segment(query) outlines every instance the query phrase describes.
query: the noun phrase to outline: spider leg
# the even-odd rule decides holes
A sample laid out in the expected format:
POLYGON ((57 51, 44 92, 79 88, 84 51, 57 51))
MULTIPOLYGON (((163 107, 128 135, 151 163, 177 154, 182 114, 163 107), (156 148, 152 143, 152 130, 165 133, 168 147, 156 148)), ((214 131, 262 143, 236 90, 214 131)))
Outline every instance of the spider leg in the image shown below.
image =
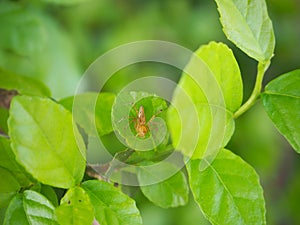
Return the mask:
POLYGON ((129 120, 129 122, 125 128, 123 129, 127 129, 132 123, 136 124, 137 118, 134 117, 130 122, 129 120))
MULTIPOLYGON (((134 116, 125 116, 118 121, 116 122, 119 123, 125 120, 126 119, 132 119, 132 120, 136 119, 138 115, 138 111, 136 107, 133 103, 130 103, 132 106, 136 115, 134 116)), ((130 109, 129 113, 133 110, 131 109, 130 109)))
POLYGON ((132 106, 136 114, 137 117, 138 114, 138 110, 135 104, 132 103, 133 106, 132 106))
POLYGON ((131 116, 127 117, 126 116, 122 118, 118 121, 116 122, 119 123, 123 121, 128 118, 128 119, 132 119, 137 118, 135 116, 131 116))
POLYGON ((147 123, 147 128, 148 126, 149 131, 154 131, 150 133, 152 134, 151 135, 154 137, 156 137, 159 129, 158 123, 154 123, 153 121, 156 116, 163 112, 162 108, 161 110, 160 110, 154 115, 153 115, 147 123), (151 127, 153 129, 150 129, 150 125, 151 127))
POLYGON ((159 114, 163 112, 163 110, 159 110, 155 115, 153 115, 147 123, 147 125, 153 121, 155 117, 159 115, 159 114))

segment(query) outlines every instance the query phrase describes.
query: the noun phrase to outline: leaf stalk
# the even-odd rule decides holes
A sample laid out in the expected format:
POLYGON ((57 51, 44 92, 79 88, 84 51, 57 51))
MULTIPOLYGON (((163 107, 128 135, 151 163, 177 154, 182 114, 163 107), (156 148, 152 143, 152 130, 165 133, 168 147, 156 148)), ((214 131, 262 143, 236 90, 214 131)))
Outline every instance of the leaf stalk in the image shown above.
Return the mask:
POLYGON ((270 64, 270 61, 266 61, 268 62, 259 62, 257 68, 257 74, 255 84, 252 93, 249 98, 235 113, 233 117, 235 119, 237 118, 247 111, 254 105, 256 101, 259 97, 261 93, 262 86, 262 82, 264 77, 265 72, 268 68, 270 64))

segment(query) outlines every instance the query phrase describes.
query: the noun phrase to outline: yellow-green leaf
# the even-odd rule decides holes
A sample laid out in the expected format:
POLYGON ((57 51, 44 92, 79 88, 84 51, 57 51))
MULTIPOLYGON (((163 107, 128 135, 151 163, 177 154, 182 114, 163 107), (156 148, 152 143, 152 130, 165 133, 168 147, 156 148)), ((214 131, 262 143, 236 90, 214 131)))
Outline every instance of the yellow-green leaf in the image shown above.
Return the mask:
POLYGON ((192 160, 187 165, 191 190, 196 201, 208 220, 213 224, 222 224, 226 225, 237 224, 266 224, 265 213, 265 204, 263 194, 263 190, 259 182, 259 178, 255 170, 239 157, 227 150, 222 149, 212 163, 205 162, 208 166, 204 171, 200 169, 200 160, 192 160))
POLYGON ((295 70, 279 77, 272 81, 266 86, 265 91, 262 96, 264 108, 275 125, 280 132, 289 142, 298 153, 300 153, 300 70, 295 70))
POLYGON ((49 99, 37 97, 18 96, 13 99, 11 104, 9 122, 8 120, 9 130, 9 135, 11 138, 12 148, 16 156, 17 161, 35 178, 42 183, 57 187, 65 188, 69 188, 80 183, 84 173, 85 167, 85 146, 76 126, 74 125, 71 113, 62 106, 49 99))
POLYGON ((260 62, 264 62, 268 61, 272 58, 275 46, 275 40, 274 33, 271 20, 268 15, 266 4, 265 0, 215 0, 218 6, 218 10, 220 14, 220 19, 223 26, 224 32, 228 39, 232 41, 234 44, 251 57, 255 59, 260 62))
POLYGON ((94 212, 93 208, 89 199, 89 197, 81 187, 76 187, 69 189, 65 196, 63 197, 61 201, 61 205, 56 209, 56 213, 59 224, 64 225, 81 225, 85 224, 89 225, 92 224, 94 217, 94 212))

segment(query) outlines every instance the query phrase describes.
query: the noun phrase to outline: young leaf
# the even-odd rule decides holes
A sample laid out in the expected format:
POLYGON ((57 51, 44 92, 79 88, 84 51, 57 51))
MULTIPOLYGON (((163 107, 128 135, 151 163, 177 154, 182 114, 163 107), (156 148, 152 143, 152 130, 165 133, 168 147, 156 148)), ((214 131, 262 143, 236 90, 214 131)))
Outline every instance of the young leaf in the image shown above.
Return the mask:
POLYGON ((61 201, 61 205, 56 209, 56 213, 59 225, 60 224, 73 225, 92 224, 94 217, 94 212, 88 196, 82 188, 78 187, 74 187, 74 188, 68 190, 68 191, 61 201))
POLYGON ((226 109, 231 112, 235 112, 241 105, 243 98, 243 86, 242 79, 238 64, 236 61, 232 51, 228 46, 222 43, 210 42, 209 44, 201 47, 195 52, 207 65, 214 75, 221 87, 223 93, 226 106, 226 109))
MULTIPOLYGON (((157 182, 153 184, 149 185, 143 186, 143 184, 151 183, 151 180, 155 179, 161 175, 161 171, 153 170, 149 170, 145 167, 141 167, 138 171, 138 180, 141 185, 141 190, 146 197, 152 202, 157 205, 163 208, 176 207, 184 205, 188 202, 188 198, 189 190, 187 182, 185 176, 183 172, 179 171, 171 177, 158 183, 157 182)), ((164 164, 164 168, 159 169, 164 169, 176 171, 176 168, 171 164, 164 164)))
POLYGON ((115 99, 115 95, 112 93, 85 93, 76 96, 65 98, 58 102, 71 112, 72 112, 75 120, 86 132, 87 134, 97 136, 99 133, 100 137, 113 131, 111 120, 111 111, 113 103, 115 99), (95 127, 98 130, 95 133, 95 127))
POLYGON ((96 180, 91 180, 83 183, 82 187, 90 197, 90 200, 94 208, 96 220, 102 225, 109 225, 113 224, 124 225, 142 225, 142 220, 140 214, 133 200, 119 190, 108 183, 96 180))
POLYGON ((265 0, 215 0, 218 6, 218 10, 220 14, 220 18, 223 28, 224 32, 228 39, 232 41, 232 42, 249 56, 255 59, 260 62, 264 62, 268 61, 272 58, 274 50, 275 44, 275 40, 274 33, 271 20, 268 16, 265 0))
POLYGON ((0 208, 7 206, 10 201, 17 193, 20 189, 20 185, 19 184, 12 174, 7 170, 3 168, 0 167, 0 178, 1 176, 0 183, 0 208))
POLYGON ((20 185, 24 187, 27 186, 32 185, 33 181, 32 177, 22 168, 20 164, 18 164, 15 158, 15 156, 10 146, 10 141, 4 137, 0 137, 0 156, 1 154, 0 161, 0 167, 2 167, 10 171, 10 172, 17 180, 20 185))
POLYGON ((289 142, 296 151, 300 153, 300 93, 300 70, 295 70, 279 77, 272 81, 266 86, 265 91, 262 96, 263 102, 264 107, 269 116, 277 128, 281 133, 289 142))
POLYGON ((58 104, 46 98, 22 96, 17 96, 12 100, 10 111, 10 116, 8 121, 9 131, 9 135, 11 138, 12 148, 16 156, 17 161, 27 169, 36 179, 42 183, 57 187, 65 188, 69 188, 79 183, 82 179, 85 168, 85 147, 82 139, 75 125, 73 127, 72 117, 71 113, 58 104))
POLYGON ((27 190, 22 194, 16 195, 9 205, 6 212, 4 221, 4 225, 13 225, 17 224, 24 225, 40 225, 44 224, 51 225, 58 225, 55 214, 55 209, 53 205, 42 195, 34 191, 27 190))
POLYGON ((198 204, 208 219, 213 224, 266 224, 265 217, 265 205, 262 188, 259 182, 259 178, 254 169, 245 162, 239 157, 227 150, 223 149, 219 153, 213 162, 203 171, 199 170, 200 160, 193 160, 188 163, 187 167, 189 176, 190 186, 195 199, 198 204))
POLYGON ((190 146, 198 132, 199 137, 197 141, 197 145, 193 153, 192 158, 197 159, 210 155, 215 156, 220 148, 213 145, 209 146, 209 142, 219 142, 212 139, 213 135, 218 140, 223 140, 221 144, 225 146, 229 140, 234 130, 233 113, 240 107, 242 100, 242 82, 239 68, 232 52, 225 44, 212 42, 197 50, 196 53, 202 60, 205 64, 201 66, 208 68, 203 68, 201 83, 206 90, 202 89, 195 80, 195 78, 190 76, 185 73, 180 80, 178 90, 183 89, 185 94, 175 91, 172 101, 180 115, 176 113, 175 108, 171 107, 168 112, 168 123, 176 149, 180 149, 186 155, 191 156, 192 150, 190 146), (221 90, 221 96, 215 96, 213 92, 205 93, 205 91, 210 91, 210 87, 206 87, 206 83, 211 82, 208 77, 212 77, 218 84, 221 90), (186 94, 192 99, 192 105, 187 104, 186 94), (219 130, 212 130, 217 121, 223 121, 218 123, 219 130), (194 107, 198 118, 193 118, 192 113, 194 107), (220 104, 221 98, 225 100, 225 106, 220 104), (208 101, 209 94, 213 102, 208 101), (176 146, 181 138, 180 146, 176 146), (199 125, 197 125, 196 119, 198 119, 199 125), (181 134, 180 129, 183 133, 181 134))
POLYGON ((26 95, 45 96, 46 96, 50 97, 51 95, 50 90, 42 83, 29 77, 26 77, 14 74, 14 73, 6 71, 0 68, 0 88, 8 90, 16 90, 18 93, 26 95))

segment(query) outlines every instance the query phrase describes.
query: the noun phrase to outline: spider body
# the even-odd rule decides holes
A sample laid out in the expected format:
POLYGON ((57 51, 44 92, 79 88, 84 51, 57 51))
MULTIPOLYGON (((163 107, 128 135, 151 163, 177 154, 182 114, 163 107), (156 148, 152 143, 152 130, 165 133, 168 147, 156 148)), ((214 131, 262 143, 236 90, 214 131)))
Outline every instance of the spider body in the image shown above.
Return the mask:
POLYGON ((148 132, 149 130, 148 124, 150 122, 153 120, 154 116, 150 119, 148 123, 147 122, 146 123, 146 118, 143 106, 140 106, 138 111, 137 114, 137 118, 134 119, 134 127, 137 133, 137 136, 144 138, 148 132))

